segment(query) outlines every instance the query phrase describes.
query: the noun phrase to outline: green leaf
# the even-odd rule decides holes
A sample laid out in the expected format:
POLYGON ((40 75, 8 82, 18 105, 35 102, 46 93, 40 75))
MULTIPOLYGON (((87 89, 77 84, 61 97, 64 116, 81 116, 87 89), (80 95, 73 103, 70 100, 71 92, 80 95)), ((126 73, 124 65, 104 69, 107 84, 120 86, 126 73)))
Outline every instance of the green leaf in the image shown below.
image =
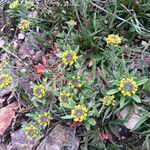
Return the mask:
POLYGON ((70 115, 66 115, 60 118, 64 119, 70 119, 74 118, 70 115))
POLYGON ((37 116, 36 115, 32 113, 25 114, 27 115, 25 116, 29 117, 33 118, 37 116))
POLYGON ((97 30, 96 21, 97 23, 96 17, 96 13, 95 11, 93 18, 93 26, 95 31, 97 31, 97 30))
POLYGON ((83 95, 79 95, 81 105, 82 104, 84 104, 84 101, 85 99, 83 95))
POLYGON ((111 109, 109 106, 105 111, 104 113, 104 117, 103 117, 102 121, 103 123, 109 113, 111 109))
POLYGON ((135 76, 136 72, 137 74, 137 69, 135 69, 131 72, 130 73, 131 76, 135 76))
POLYGON ((150 138, 149 140, 150 135, 147 135, 146 138, 146 142, 145 140, 146 144, 147 150, 150 150, 150 142, 149 144, 150 138))
POLYGON ((93 62, 92 70, 93 76, 93 82, 95 80, 96 76, 96 59, 94 57, 93 62))
POLYGON ((138 78, 137 85, 139 86, 145 84, 148 80, 148 78, 146 77, 140 77, 142 78, 138 78))
POLYGON ((85 127, 88 131, 90 129, 90 125, 87 120, 86 122, 85 120, 85 127))
POLYGON ((92 118, 88 118, 87 120, 90 124, 94 126, 95 124, 96 126, 96 121, 92 118))
POLYGON ((75 66, 77 69, 80 68, 80 65, 77 63, 76 62, 75 66))
POLYGON ((123 95, 120 100, 120 109, 122 109, 124 107, 125 103, 125 97, 123 95))
POLYGON ((120 90, 116 89, 111 89, 113 90, 109 90, 107 93, 107 95, 111 95, 116 93, 120 90))
POLYGON ((88 112, 88 116, 92 116, 96 113, 94 112, 96 111, 92 110, 88 112))
POLYGON ((60 95, 60 93, 56 90, 54 90, 53 93, 54 95, 59 97, 60 95))
POLYGON ((112 80, 112 82, 113 84, 118 86, 120 83, 118 80, 112 80))
POLYGON ((115 79, 120 80, 120 76, 119 72, 113 71, 113 76, 114 74, 115 79))
POLYGON ((136 101, 134 102, 141 103, 141 99, 136 95, 133 95, 132 98, 136 101))
POLYGON ((101 65, 101 74, 102 78, 106 81, 104 82, 107 82, 107 73, 106 69, 104 65, 104 60, 102 58, 101 65))
POLYGON ((66 108, 73 109, 75 107, 76 103, 76 102, 72 100, 70 104, 64 104, 62 105, 66 108))

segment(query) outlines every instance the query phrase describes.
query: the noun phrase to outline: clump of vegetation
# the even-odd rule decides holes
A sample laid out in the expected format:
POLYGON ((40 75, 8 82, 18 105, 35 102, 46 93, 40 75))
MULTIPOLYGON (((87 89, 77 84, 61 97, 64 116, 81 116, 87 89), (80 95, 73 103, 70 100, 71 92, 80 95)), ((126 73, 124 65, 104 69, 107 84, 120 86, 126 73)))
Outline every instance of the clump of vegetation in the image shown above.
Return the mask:
MULTIPOLYGON (((149 46, 150 46, 149 25, 150 17, 148 13, 150 5, 147 0, 139 1, 119 0, 107 1, 85 0, 84 1, 74 0, 69 1, 57 0, 53 3, 52 1, 39 1, 37 2, 25 0, 19 1, 11 1, 5 4, 4 12, 11 19, 6 28, 14 28, 14 38, 1 46, 1 53, 8 53, 10 61, 9 65, 13 67, 5 67, 3 60, 0 66, 1 75, 0 76, 0 88, 3 90, 12 84, 15 90, 21 97, 23 103, 33 106, 30 112, 25 113, 26 121, 30 124, 25 124, 21 127, 25 130, 26 137, 30 140, 37 140, 47 135, 50 131, 49 129, 56 123, 62 123, 67 125, 76 129, 76 134, 80 139, 80 144, 79 149, 90 149, 90 147, 97 149, 119 150, 123 147, 126 149, 143 149, 143 147, 149 148, 149 137, 150 133, 149 128, 149 101, 150 97, 149 64, 150 55, 149 46), (37 50, 30 50, 29 53, 34 53, 27 62, 21 58, 20 48, 14 45, 14 40, 20 32, 26 37, 20 42, 29 44, 37 50), (21 77, 27 77, 31 79, 28 88, 32 92, 24 91, 18 83, 21 77), (134 120, 137 123, 131 128, 126 125, 130 122, 130 118, 135 112, 134 107, 138 107, 138 118, 134 120), (121 113, 127 108, 129 110, 124 118, 121 113), (17 61, 22 64, 23 69, 17 68, 17 61), (28 68, 33 68, 32 72, 28 72, 28 68), (10 72, 15 73, 11 78, 10 72), (36 53, 42 53, 40 56, 36 53), (13 48, 9 45, 13 44, 13 48), (16 85, 14 81, 18 81, 16 85), (125 131, 128 132, 126 136, 125 131)), ((18 44, 21 39, 17 39, 18 44)))

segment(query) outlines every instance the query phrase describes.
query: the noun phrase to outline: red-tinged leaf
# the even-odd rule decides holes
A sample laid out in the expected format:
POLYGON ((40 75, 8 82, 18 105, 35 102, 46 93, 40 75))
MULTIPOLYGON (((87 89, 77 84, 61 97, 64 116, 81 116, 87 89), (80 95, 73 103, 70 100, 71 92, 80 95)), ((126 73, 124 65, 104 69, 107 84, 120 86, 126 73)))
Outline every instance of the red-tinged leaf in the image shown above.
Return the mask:
POLYGON ((103 132, 99 134, 99 138, 102 142, 103 141, 107 140, 112 141, 112 135, 109 133, 105 133, 103 132))
POLYGON ((44 65, 40 64, 35 66, 36 72, 38 74, 43 74, 46 68, 44 65))
POLYGON ((99 134, 99 139, 102 141, 104 141, 109 138, 107 136, 106 134, 102 132, 102 133, 99 134))
POLYGON ((36 79, 37 78, 39 78, 43 75, 41 74, 35 74, 36 79))
POLYGON ((108 132, 105 134, 107 134, 108 140, 112 142, 113 141, 112 134, 108 132))
POLYGON ((93 60, 90 60, 88 63, 89 68, 90 67, 93 66, 93 60))
POLYGON ((47 62, 46 58, 44 57, 46 56, 42 56, 42 62, 46 67, 47 62))

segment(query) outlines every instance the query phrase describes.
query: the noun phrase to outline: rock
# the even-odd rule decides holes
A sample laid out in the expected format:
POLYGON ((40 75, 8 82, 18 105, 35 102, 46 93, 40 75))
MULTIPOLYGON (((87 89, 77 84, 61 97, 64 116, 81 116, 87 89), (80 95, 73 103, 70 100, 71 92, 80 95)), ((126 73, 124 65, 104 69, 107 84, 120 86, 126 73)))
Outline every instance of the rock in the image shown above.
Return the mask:
POLYGON ((139 113, 139 110, 142 109, 142 108, 137 105, 133 105, 135 106, 131 109, 133 109, 132 115, 131 113, 128 117, 128 113, 131 108, 130 107, 126 107, 123 109, 121 111, 118 116, 120 118, 126 119, 128 121, 124 124, 127 129, 131 129, 132 130, 140 119, 141 119, 141 117, 139 113))
POLYGON ((25 34, 21 33, 18 34, 18 39, 20 40, 24 40, 25 36, 25 34))
POLYGON ((12 121, 15 116, 15 109, 16 111, 18 107, 18 103, 16 102, 14 102, 10 104, 5 107, 0 109, 0 136, 3 136, 7 130, 8 130, 11 125, 12 121))
POLYGON ((31 59, 31 55, 29 45, 27 43, 23 43, 20 48, 18 53, 20 54, 22 59, 29 59, 30 60, 31 59))
POLYGON ((6 150, 6 145, 4 144, 0 144, 0 150, 6 150))
POLYGON ((79 141, 77 137, 75 135, 73 131, 69 127, 62 125, 60 125, 60 124, 56 126, 51 132, 40 144, 37 148, 37 150, 78 150, 79 145, 79 141))
POLYGON ((7 148, 7 150, 32 150, 34 145, 35 145, 35 141, 31 141, 27 139, 25 134, 23 130, 21 130, 23 129, 19 130, 15 132, 11 135, 11 143, 7 148))

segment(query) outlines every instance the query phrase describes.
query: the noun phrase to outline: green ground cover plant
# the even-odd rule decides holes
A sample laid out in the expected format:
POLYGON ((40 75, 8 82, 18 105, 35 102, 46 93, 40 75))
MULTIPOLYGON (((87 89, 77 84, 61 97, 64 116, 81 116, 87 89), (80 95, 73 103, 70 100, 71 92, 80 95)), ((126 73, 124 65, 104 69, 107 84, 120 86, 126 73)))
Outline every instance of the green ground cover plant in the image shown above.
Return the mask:
POLYGON ((76 135, 80 140, 79 150, 131 150, 150 149, 150 107, 150 42, 150 0, 65 0, 46 0, 48 1, 40 0, 35 1, 25 0, 6 2, 3 6, 3 13, 7 19, 6 23, 4 24, 0 34, 0 51, 1 55, 5 53, 9 56, 1 60, 0 69, 0 89, 2 91, 9 87, 19 96, 22 103, 31 107, 30 111, 24 113, 24 117, 27 123, 23 123, 21 127, 24 131, 28 139, 38 141, 45 137, 49 133, 56 123, 64 124, 74 129, 76 135), (27 77, 31 80, 27 88, 30 91, 26 91, 19 83, 27 77), (33 54, 30 59, 28 54, 21 52, 21 46, 25 43, 24 51, 29 48, 29 53, 33 54), (20 40, 18 34, 24 35, 20 40), (135 122, 135 125, 130 124, 135 122))

